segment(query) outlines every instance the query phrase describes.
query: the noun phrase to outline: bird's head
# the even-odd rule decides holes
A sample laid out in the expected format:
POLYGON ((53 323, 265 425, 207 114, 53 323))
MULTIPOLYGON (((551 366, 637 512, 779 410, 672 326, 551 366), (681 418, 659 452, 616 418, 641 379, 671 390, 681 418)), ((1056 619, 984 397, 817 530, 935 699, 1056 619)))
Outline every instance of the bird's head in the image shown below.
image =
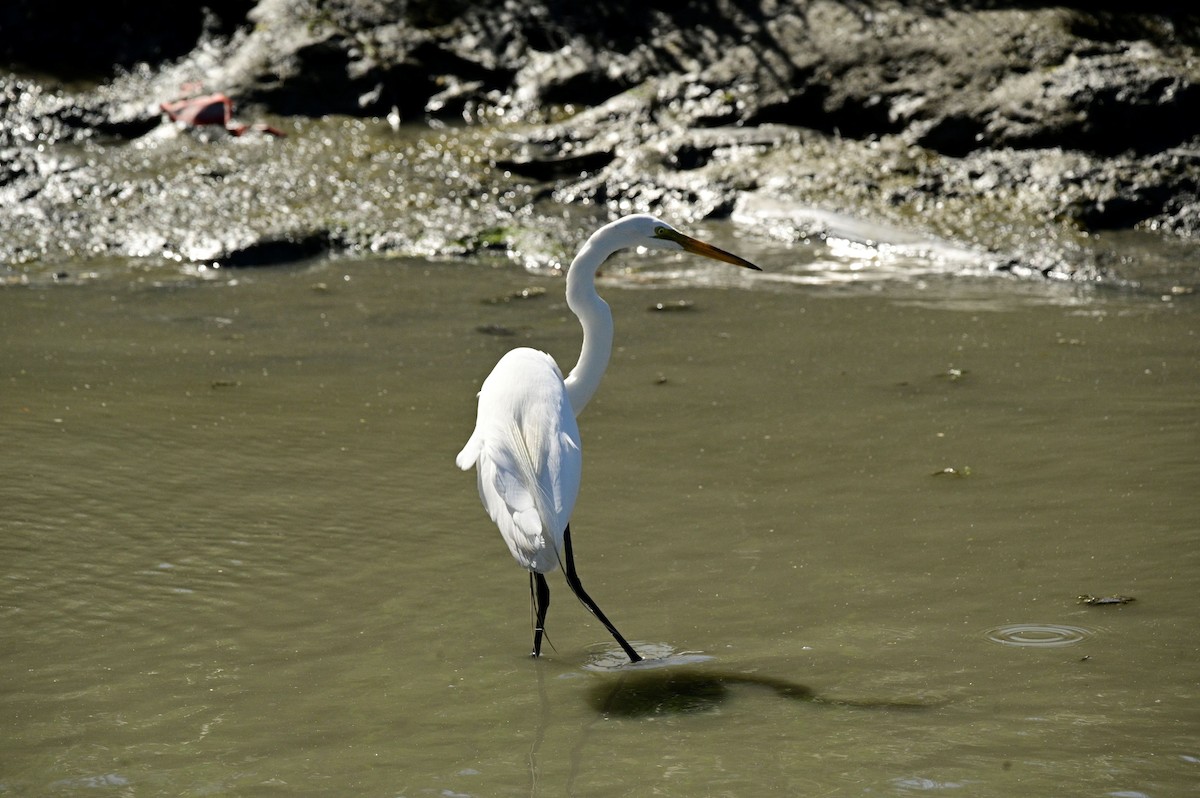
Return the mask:
POLYGON ((632 233, 644 240, 638 242, 641 246, 670 250, 681 250, 741 267, 759 271, 759 267, 740 257, 709 244, 681 233, 671 225, 651 215, 639 214, 620 220, 630 224, 632 233))

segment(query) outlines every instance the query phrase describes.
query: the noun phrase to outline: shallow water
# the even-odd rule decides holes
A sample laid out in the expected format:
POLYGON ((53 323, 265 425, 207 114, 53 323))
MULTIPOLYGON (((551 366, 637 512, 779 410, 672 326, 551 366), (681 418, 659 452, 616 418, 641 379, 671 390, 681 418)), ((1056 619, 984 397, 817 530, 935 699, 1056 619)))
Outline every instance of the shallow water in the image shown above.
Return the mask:
POLYGON ((617 316, 617 351, 602 389, 581 419, 587 468, 573 527, 580 573, 594 599, 652 663, 623 668, 615 645, 554 576, 548 656, 531 662, 528 587, 452 459, 473 425, 473 393, 501 353, 518 344, 541 347, 572 365, 579 337, 556 280, 497 264, 347 261, 155 283, 143 278, 0 290, 0 414, 4 439, 0 656, 6 736, 0 747, 0 795, 904 795, 908 794, 1182 796, 1200 782, 1200 642, 1196 622, 1200 504, 1200 318, 1195 300, 989 280, 814 287, 787 259, 717 239, 763 262, 768 276, 704 270, 673 258, 644 260, 638 272, 614 268, 602 287, 617 316), (1129 605, 1083 606, 1079 594, 1134 596, 1129 605), (546 294, 495 303, 531 286, 546 294))

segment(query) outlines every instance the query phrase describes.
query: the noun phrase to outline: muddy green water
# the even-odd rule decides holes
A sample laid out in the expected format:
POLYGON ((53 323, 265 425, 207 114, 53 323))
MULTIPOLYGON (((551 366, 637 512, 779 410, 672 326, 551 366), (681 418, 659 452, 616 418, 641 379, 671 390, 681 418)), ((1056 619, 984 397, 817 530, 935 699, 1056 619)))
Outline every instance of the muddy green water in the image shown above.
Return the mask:
POLYGON ((0 716, 0 795, 560 796, 965 795, 1183 796, 1200 784, 1200 392, 1200 315, 1196 301, 983 281, 844 290, 784 281, 787 254, 762 259, 775 278, 736 274, 719 287, 698 279, 668 288, 667 272, 615 273, 603 290, 617 314, 617 353, 599 394, 581 419, 587 468, 573 527, 582 580, 619 628, 661 667, 618 668, 615 645, 554 576, 548 657, 531 662, 528 586, 452 459, 472 429, 475 390, 503 350, 524 343, 573 364, 579 335, 556 280, 481 263, 336 262, 157 284, 140 279, 0 290, 0 716), (1135 596, 1124 606, 1082 606, 1082 594, 1135 596), (531 285, 547 289, 541 298, 487 304, 531 285), (648 312, 653 303, 691 301, 689 311, 648 312))

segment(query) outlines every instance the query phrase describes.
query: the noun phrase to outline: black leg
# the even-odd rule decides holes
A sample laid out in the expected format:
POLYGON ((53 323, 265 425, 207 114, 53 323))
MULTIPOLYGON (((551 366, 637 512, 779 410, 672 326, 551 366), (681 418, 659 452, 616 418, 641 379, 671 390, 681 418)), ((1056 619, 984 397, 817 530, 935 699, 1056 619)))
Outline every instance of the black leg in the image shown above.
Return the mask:
POLYGON ((545 619, 550 603, 550 597, 548 584, 543 574, 531 571, 531 593, 534 599, 535 613, 536 617, 534 631, 534 638, 532 656, 539 657, 545 626, 545 619))
POLYGON ((565 553, 565 574, 568 585, 580 600, 604 625, 634 663, 642 660, 641 656, 634 650, 585 591, 578 577, 574 562, 569 524, 564 531, 565 553))

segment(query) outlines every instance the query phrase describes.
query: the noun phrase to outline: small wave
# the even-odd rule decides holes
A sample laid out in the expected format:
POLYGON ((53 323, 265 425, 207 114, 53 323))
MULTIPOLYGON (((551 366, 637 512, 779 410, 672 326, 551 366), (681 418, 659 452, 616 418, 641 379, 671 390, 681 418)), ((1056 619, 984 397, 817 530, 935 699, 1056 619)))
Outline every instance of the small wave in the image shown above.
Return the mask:
POLYGON ((987 639, 998 644, 1021 647, 1059 647, 1073 645, 1084 640, 1092 635, 1091 631, 1080 627, 1050 624, 1012 624, 989 629, 986 633, 987 639))
POLYGON ((684 665, 689 665, 712 661, 714 657, 696 652, 675 652, 671 646, 664 644, 635 644, 635 648, 643 657, 643 661, 632 663, 620 648, 607 646, 594 650, 583 667, 587 670, 600 672, 646 670, 684 665))

